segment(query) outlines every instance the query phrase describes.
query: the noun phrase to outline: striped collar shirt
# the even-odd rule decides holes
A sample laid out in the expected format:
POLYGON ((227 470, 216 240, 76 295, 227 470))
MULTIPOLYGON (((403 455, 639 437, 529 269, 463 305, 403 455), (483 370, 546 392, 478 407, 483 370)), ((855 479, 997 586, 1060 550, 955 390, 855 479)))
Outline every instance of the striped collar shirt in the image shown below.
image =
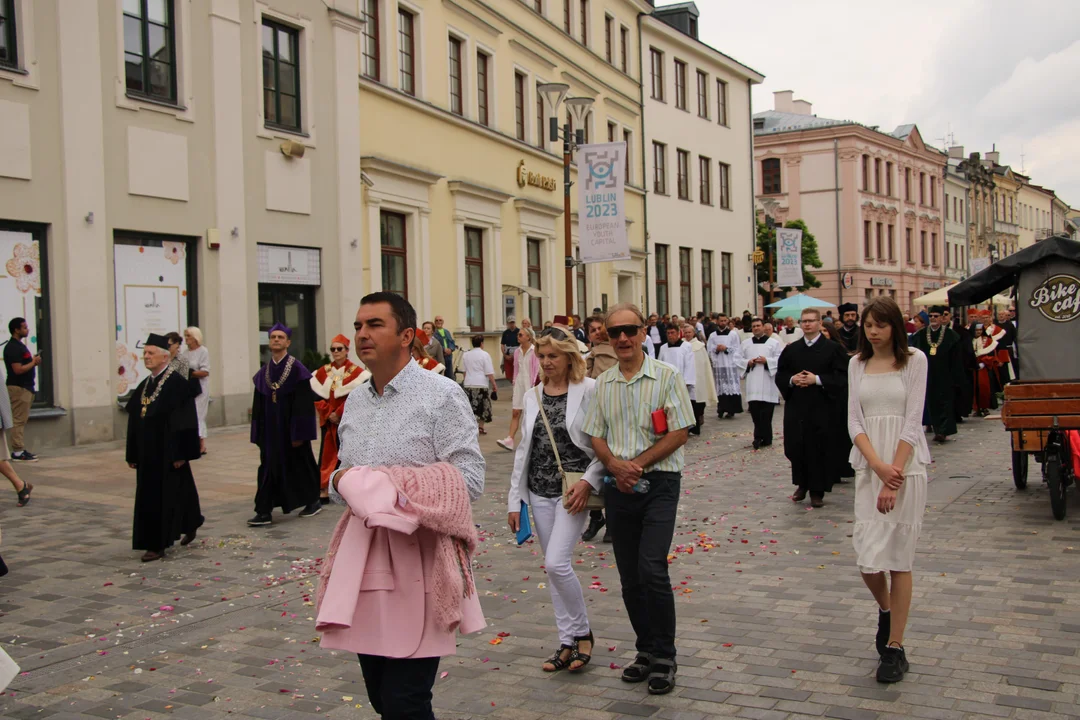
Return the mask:
MULTIPOLYGON (((613 455, 619 459, 630 461, 658 442, 663 437, 653 432, 651 413, 658 409, 665 410, 669 432, 693 426, 696 422, 686 384, 673 367, 646 355, 640 370, 627 381, 617 364, 597 377, 594 400, 587 413, 582 430, 589 435, 605 439, 613 455)), ((684 465, 684 452, 682 447, 655 465, 645 468, 645 472, 654 471, 682 472, 684 465)))

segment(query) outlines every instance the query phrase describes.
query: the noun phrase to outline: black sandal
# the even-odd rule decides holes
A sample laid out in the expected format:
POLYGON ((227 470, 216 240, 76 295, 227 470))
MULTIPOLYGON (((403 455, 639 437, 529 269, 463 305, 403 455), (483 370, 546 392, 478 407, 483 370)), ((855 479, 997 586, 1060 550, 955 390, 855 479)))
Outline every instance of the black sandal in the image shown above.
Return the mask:
POLYGON ((648 693, 654 695, 661 695, 670 693, 675 688, 675 675, 677 668, 676 661, 672 659, 656 658, 653 663, 652 668, 648 676, 648 693))
POLYGON ((30 500, 30 495, 34 487, 31 483, 24 481, 24 486, 23 490, 17 492, 18 499, 17 506, 22 507, 26 506, 30 500))
POLYGON ((545 672, 556 672, 566 668, 576 652, 576 646, 566 645, 561 645, 558 651, 555 652, 552 657, 545 661, 542 667, 545 672), (563 658, 563 652, 570 649, 570 654, 563 658), (549 664, 554 667, 548 669, 549 664))
POLYGON ((645 653, 639 653, 632 663, 624 667, 620 678, 625 682, 632 683, 639 683, 647 680, 653 661, 652 655, 645 653))
POLYGON ((574 638, 575 644, 574 649, 568 660, 569 665, 573 666, 573 662, 580 661, 581 665, 574 667, 569 667, 569 673, 575 673, 582 672, 591 660, 591 654, 580 653, 578 642, 589 641, 593 649, 595 646, 595 641, 591 629, 588 635, 574 638))

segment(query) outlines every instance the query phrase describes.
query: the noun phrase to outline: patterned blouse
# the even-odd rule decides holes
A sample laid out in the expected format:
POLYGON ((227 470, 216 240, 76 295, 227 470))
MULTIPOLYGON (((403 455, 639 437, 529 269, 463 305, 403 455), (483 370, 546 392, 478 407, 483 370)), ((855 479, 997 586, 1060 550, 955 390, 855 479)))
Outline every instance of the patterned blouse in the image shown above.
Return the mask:
MULTIPOLYGON (((534 426, 527 476, 529 491, 537 496, 547 498, 554 498, 562 496, 562 479, 543 419, 538 412, 534 426)), ((543 406, 552 430, 564 472, 584 472, 590 463, 588 455, 574 444, 567 429, 566 413, 568 393, 551 397, 541 391, 543 406)))

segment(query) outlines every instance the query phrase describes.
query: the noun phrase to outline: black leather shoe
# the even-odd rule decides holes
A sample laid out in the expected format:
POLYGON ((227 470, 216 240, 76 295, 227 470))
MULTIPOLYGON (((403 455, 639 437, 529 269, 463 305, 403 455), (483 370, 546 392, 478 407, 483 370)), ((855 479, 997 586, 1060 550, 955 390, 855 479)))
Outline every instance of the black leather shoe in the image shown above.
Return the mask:
POLYGON ((880 663, 876 672, 876 679, 882 683, 893 683, 901 681, 910 667, 903 647, 890 646, 886 648, 880 659, 880 663))
POLYGON ((587 542, 593 540, 598 533, 606 524, 605 520, 602 516, 598 518, 591 518, 589 523, 586 529, 581 536, 582 541, 587 542))
POLYGON ((799 487, 792 496, 792 500, 795 502, 802 502, 806 497, 808 491, 804 488, 799 487))

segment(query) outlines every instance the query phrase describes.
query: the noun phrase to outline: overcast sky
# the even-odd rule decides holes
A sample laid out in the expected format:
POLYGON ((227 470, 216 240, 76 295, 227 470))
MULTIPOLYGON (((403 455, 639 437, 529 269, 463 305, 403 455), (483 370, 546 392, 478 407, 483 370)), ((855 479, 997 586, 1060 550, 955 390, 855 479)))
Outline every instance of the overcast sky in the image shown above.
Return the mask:
POLYGON ((764 83, 754 89, 754 111, 773 109, 773 91, 794 90, 795 98, 809 100, 817 116, 852 120, 890 130, 903 123, 915 122, 926 142, 943 150, 949 143, 985 153, 995 142, 1003 163, 1032 176, 1033 182, 1055 190, 1064 201, 1080 209, 1080 0, 951 0, 947 2, 924 0, 773 0, 764 4, 717 0, 695 0, 700 12, 700 39, 767 76, 764 83))

